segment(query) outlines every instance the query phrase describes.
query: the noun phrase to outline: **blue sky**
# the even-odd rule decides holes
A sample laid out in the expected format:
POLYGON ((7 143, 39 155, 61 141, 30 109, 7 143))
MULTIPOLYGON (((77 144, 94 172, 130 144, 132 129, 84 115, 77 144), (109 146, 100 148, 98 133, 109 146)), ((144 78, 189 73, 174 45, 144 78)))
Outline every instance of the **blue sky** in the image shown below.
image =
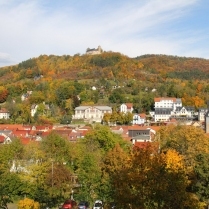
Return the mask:
POLYGON ((84 54, 87 48, 97 48, 99 44, 104 51, 110 51, 119 52, 130 57, 134 57, 146 54, 161 54, 191 57, 197 57, 209 59, 209 0, 103 0, 0 0, 0 67, 19 63, 25 60, 45 54, 48 55, 73 55, 77 53, 84 54))

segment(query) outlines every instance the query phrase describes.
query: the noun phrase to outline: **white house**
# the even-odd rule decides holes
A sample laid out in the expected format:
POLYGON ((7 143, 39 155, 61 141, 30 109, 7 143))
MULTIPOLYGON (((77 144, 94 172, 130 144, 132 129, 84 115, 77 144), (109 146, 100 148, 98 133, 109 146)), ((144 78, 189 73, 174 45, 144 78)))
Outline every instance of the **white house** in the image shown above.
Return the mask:
POLYGON ((108 106, 80 106, 75 108, 75 116, 74 114, 72 118, 75 119, 80 119, 89 120, 89 122, 101 122, 105 113, 112 113, 112 108, 108 106))
POLYGON ((162 98, 156 98, 154 99, 155 105, 154 103, 155 111, 154 118, 155 122, 160 121, 167 121, 169 120, 171 115, 172 115, 172 112, 175 112, 177 108, 182 107, 182 102, 180 98, 160 97, 162 98))
POLYGON ((193 107, 187 107, 183 106, 185 107, 177 107, 176 110, 171 112, 171 116, 179 117, 192 118, 194 117, 195 113, 195 108, 193 107))
POLYGON ((144 124, 146 119, 146 115, 144 114, 134 114, 132 124, 135 125, 133 124, 142 125, 144 124))
POLYGON ((132 113, 133 111, 133 104, 131 103, 123 103, 125 104, 121 104, 120 108, 120 112, 127 113, 128 112, 132 113))
POLYGON ((205 121, 205 115, 208 110, 207 108, 199 108, 198 113, 198 120, 202 122, 205 121))
POLYGON ((10 144, 12 141, 10 137, 4 133, 0 131, 0 143, 5 144, 10 144))
POLYGON ((0 119, 9 119, 10 115, 9 111, 5 108, 1 108, 0 111, 0 119))
POLYGON ((34 116, 37 111, 38 105, 37 104, 33 104, 31 107, 31 116, 34 117, 34 116))

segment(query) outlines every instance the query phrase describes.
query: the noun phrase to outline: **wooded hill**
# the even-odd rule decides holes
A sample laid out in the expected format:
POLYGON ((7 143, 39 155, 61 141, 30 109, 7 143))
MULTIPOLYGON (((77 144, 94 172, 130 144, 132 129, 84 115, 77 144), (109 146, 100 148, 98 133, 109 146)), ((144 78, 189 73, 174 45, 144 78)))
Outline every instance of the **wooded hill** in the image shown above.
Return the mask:
POLYGON ((72 56, 68 55, 59 56, 51 55, 42 55, 36 58, 32 58, 22 62, 17 65, 0 68, 0 102, 4 104, 13 100, 20 101, 20 96, 30 90, 34 93, 30 98, 29 104, 40 103, 44 102, 56 105, 61 108, 61 112, 72 112, 75 107, 81 104, 99 104, 117 106, 124 102, 130 102, 134 103, 135 112, 147 112, 153 108, 153 98, 156 97, 166 96, 182 98, 183 105, 190 106, 196 106, 194 108, 205 107, 209 98, 209 85, 208 81, 209 77, 209 60, 204 59, 162 55, 144 55, 133 59, 119 53, 111 52, 105 52, 99 55, 76 55, 72 56), (93 92, 91 86, 95 86, 97 90, 93 92), (79 95, 80 101, 75 100, 79 95))
POLYGON ((11 83, 17 82, 26 78, 33 79, 37 76, 43 75, 47 79, 64 79, 68 80, 81 79, 98 79, 98 77, 106 79, 120 80, 132 78, 132 79, 143 80, 148 76, 157 78, 159 77, 175 79, 189 80, 198 79, 205 80, 209 79, 209 60, 198 58, 190 58, 174 56, 160 55, 145 55, 134 58, 130 58, 119 53, 105 52, 100 55, 76 55, 72 56, 66 55, 61 56, 49 55, 51 56, 42 55, 37 58, 32 58, 22 62, 18 65, 5 67, 0 68, 0 84, 11 83))

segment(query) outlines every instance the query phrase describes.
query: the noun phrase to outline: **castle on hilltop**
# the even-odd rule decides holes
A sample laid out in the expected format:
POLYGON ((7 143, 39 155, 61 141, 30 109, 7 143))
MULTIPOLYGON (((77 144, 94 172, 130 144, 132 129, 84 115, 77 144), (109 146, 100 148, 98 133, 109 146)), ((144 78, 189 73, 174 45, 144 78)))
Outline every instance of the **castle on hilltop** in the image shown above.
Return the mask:
POLYGON ((103 51, 101 47, 102 46, 98 46, 98 48, 97 49, 93 48, 94 49, 87 48, 86 53, 88 55, 92 55, 101 54, 103 51))

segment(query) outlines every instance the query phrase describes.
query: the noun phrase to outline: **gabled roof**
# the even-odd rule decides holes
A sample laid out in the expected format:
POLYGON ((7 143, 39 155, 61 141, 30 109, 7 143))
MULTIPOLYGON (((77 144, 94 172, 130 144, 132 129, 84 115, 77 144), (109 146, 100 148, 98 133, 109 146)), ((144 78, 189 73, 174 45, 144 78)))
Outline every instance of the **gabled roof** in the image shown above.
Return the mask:
POLYGON ((0 113, 9 113, 9 111, 5 108, 1 108, 0 111, 0 113))
POLYGON ((138 114, 141 118, 145 119, 146 118, 146 114, 144 113, 140 113, 138 114))
POLYGON ((128 109, 129 109, 133 108, 133 104, 131 103, 127 103, 124 105, 126 105, 128 109))

